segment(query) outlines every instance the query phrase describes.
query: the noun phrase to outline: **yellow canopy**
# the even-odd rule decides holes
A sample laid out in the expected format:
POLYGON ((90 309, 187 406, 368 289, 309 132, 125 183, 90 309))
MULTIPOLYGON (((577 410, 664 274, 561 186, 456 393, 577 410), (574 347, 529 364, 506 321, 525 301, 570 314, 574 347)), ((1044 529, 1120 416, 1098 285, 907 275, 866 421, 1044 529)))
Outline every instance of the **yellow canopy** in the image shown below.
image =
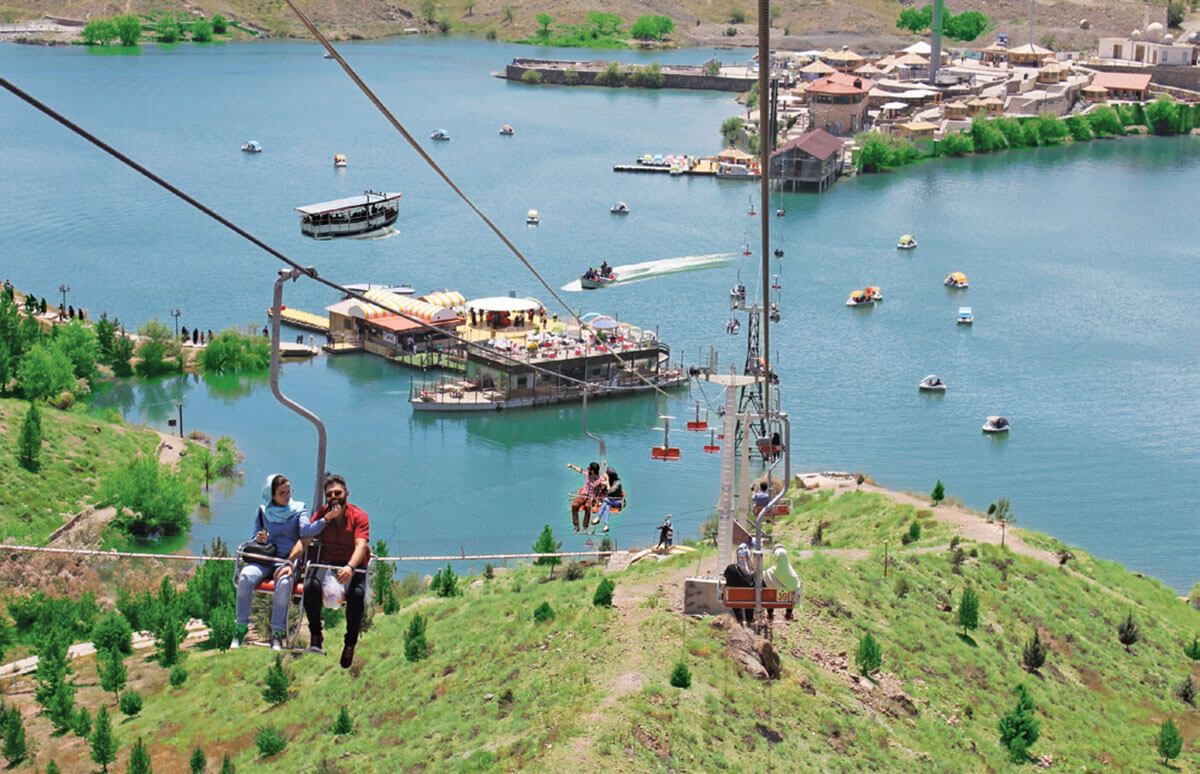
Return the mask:
POLYGON ((949 275, 949 278, 956 282, 967 282, 968 278, 964 273, 960 272, 954 272, 949 275))

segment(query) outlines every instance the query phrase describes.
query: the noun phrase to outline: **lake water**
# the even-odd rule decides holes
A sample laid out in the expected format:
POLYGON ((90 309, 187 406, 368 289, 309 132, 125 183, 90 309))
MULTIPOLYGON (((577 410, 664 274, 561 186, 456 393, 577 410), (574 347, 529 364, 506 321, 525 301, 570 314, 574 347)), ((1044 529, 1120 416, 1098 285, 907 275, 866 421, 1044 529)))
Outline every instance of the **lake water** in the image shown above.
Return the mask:
MULTIPOLYGON (((771 333, 799 469, 862 469, 887 486, 928 492, 937 478, 974 508, 1007 495, 1020 525, 1034 527, 1187 589, 1199 574, 1200 374, 1196 221, 1180 216, 1200 177, 1200 140, 1149 138, 932 163, 893 174, 841 182, 825 195, 788 195, 786 218, 772 220, 784 319, 771 333), (888 300, 866 311, 842 305, 850 289, 881 284, 888 300), (979 428, 989 413, 1011 418, 1010 438, 984 437, 979 428), (919 395, 915 383, 935 371, 951 385, 942 398, 919 395), (958 269, 971 276, 969 291, 947 291, 940 279, 958 269), (918 250, 898 253, 894 240, 905 231, 918 236, 918 250), (953 324, 959 305, 975 307, 974 328, 953 324)), ((287 253, 339 281, 405 281, 421 291, 450 287, 472 297, 517 291, 546 298, 533 279, 396 135, 312 43, 281 42, 145 50, 134 56, 0 45, 0 72, 287 253), (368 189, 404 191, 398 236, 384 240, 316 243, 301 237, 292 207, 368 189), (250 138, 267 149, 255 157, 237 151, 250 138), (347 154, 349 169, 332 169, 334 152, 347 154)), ((345 45, 347 57, 444 167, 515 240, 556 288, 605 258, 613 265, 729 252, 728 264, 568 298, 580 307, 655 327, 689 361, 716 344, 723 364, 741 361, 745 339, 725 336, 728 288, 738 279, 757 287, 757 260, 739 257, 744 234, 756 242, 758 221, 745 213, 756 186, 733 182, 612 173, 611 165, 647 152, 705 154, 719 149, 719 123, 738 109, 727 94, 529 87, 491 77, 516 55, 580 56, 452 37, 345 45), (607 207, 618 198, 631 204, 631 215, 614 219, 607 207), (449 144, 423 141, 435 127, 453 135, 449 144), (530 207, 543 216, 536 230, 522 224, 530 207), (503 122, 515 125, 515 138, 496 134, 503 122)), ((369 355, 287 365, 282 387, 329 422, 331 468, 348 474, 354 499, 371 512, 375 534, 401 553, 525 551, 548 522, 571 550, 584 546, 570 531, 565 500, 579 478, 564 467, 594 458, 596 444, 582 437, 579 407, 472 417, 415 416, 406 402, 411 374, 369 355)), ((5 94, 0 119, 5 155, 0 191, 7 218, 0 235, 1 271, 23 288, 54 299, 60 282, 71 285, 70 302, 136 322, 180 308, 182 325, 212 328, 263 321, 277 264, 5 94)), ((275 404, 264 381, 182 378, 151 384, 119 384, 97 401, 160 428, 183 399, 186 427, 235 436, 245 455, 246 484, 214 498, 212 518, 194 528, 194 543, 246 534, 263 476, 281 470, 310 492, 314 439, 310 426, 275 404)), ((674 513, 677 534, 691 537, 717 497, 718 459, 700 451, 707 437, 679 432, 680 464, 651 463, 658 413, 687 417, 688 407, 644 396, 592 405, 588 425, 603 436, 632 500, 613 533, 619 545, 647 544, 663 514, 674 513)), ((315 311, 337 299, 317 285, 302 282, 287 287, 286 304, 315 311)), ((661 57, 680 64, 745 53, 687 49, 661 57)), ((626 52, 606 56, 649 62, 649 55, 626 52)))

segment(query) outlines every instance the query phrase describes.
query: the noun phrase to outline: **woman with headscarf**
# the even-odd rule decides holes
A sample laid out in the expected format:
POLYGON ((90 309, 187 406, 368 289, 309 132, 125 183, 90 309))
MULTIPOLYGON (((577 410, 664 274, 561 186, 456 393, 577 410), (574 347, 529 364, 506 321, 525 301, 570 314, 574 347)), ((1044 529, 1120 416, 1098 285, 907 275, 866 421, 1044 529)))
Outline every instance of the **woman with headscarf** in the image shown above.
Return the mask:
POLYGON ((262 491, 262 503, 257 510, 253 540, 260 545, 274 544, 277 562, 269 561, 256 563, 249 559, 243 566, 237 580, 237 629, 230 648, 238 648, 247 636, 253 592, 266 576, 275 580, 271 625, 272 631, 271 644, 272 650, 281 650, 287 627, 288 606, 293 592, 293 566, 288 560, 300 539, 310 537, 317 533, 311 530, 310 517, 304 503, 291 499, 291 483, 284 475, 273 474, 267 478, 262 491))
MULTIPOLYGON (((798 601, 800 590, 800 579, 791 564, 786 548, 780 545, 774 549, 775 565, 764 572, 764 586, 774 588, 780 591, 795 592, 795 601, 798 601)), ((786 608, 785 619, 793 620, 793 607, 786 608)), ((773 610, 768 610, 768 617, 773 619, 773 610)))
MULTIPOLYGON (((748 588, 754 586, 754 570, 753 557, 750 547, 745 543, 740 543, 737 548, 734 563, 727 566, 723 572, 728 587, 748 588)), ((733 612, 736 620, 745 626, 750 621, 754 611, 734 607, 733 612)))

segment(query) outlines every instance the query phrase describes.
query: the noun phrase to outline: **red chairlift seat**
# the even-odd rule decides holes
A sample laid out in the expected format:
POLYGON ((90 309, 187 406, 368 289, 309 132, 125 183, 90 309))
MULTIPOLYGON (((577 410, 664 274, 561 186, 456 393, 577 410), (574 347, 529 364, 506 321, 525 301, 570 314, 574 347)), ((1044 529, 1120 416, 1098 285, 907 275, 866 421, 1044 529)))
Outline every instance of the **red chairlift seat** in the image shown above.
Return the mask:
POLYGON ((676 447, 671 447, 669 442, 670 420, 675 417, 665 416, 660 416, 664 423, 662 428, 655 428, 663 430, 664 436, 662 446, 656 446, 651 448, 651 459, 663 461, 676 461, 680 459, 680 450, 676 447))
MULTIPOLYGON (((721 597, 724 607, 731 609, 753 609, 755 605, 755 587, 735 587, 725 585, 721 597)), ((775 588, 763 587, 761 591, 761 606, 765 609, 785 609, 794 608, 796 601, 796 592, 779 590, 775 588)))
POLYGON ((695 420, 689 420, 686 424, 686 429, 689 431, 703 431, 708 429, 708 425, 707 421, 700 418, 701 410, 699 401, 696 401, 695 408, 695 420))
POLYGON ((705 453, 719 453, 721 448, 716 442, 718 438, 723 439, 723 435, 719 436, 716 434, 715 430, 710 430, 710 442, 702 447, 705 453))

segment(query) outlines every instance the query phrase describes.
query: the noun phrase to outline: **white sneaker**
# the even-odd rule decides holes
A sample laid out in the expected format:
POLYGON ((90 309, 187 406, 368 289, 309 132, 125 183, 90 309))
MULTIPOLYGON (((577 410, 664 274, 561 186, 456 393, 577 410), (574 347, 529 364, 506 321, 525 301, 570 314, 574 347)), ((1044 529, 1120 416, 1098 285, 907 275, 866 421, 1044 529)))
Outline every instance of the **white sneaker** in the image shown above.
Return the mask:
POLYGON ((239 649, 240 647, 240 642, 238 638, 234 637, 231 641, 229 648, 230 650, 239 649))
POLYGON ((322 646, 318 645, 310 645, 306 650, 306 652, 320 655, 324 655, 325 651, 324 651, 322 646))
POLYGON ((281 639, 277 637, 272 637, 271 642, 271 651, 281 651, 283 650, 281 639))

